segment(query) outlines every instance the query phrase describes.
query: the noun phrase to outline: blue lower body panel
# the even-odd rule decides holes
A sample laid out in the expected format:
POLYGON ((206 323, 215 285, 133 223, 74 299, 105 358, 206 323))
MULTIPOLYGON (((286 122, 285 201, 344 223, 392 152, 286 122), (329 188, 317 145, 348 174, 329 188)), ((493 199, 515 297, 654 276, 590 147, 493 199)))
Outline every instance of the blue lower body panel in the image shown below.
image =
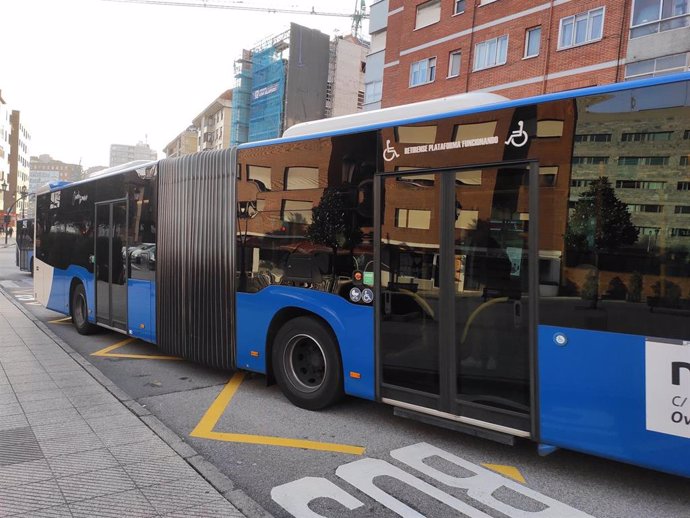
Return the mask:
POLYGON ((133 280, 131 279, 126 282, 128 287, 127 294, 128 329, 130 335, 148 342, 156 343, 156 299, 155 282, 143 280, 133 280))
POLYGON ((96 323, 95 314, 95 291, 94 276, 86 268, 79 266, 71 265, 65 270, 53 268, 52 282, 47 308, 64 314, 70 314, 70 303, 69 299, 71 283, 76 278, 80 280, 84 286, 89 310, 88 321, 92 323, 96 323))
POLYGON ((238 293, 236 301, 237 337, 237 367, 265 374, 271 358, 267 358, 266 343, 269 326, 273 318, 283 308, 299 308, 316 314, 328 323, 333 330, 340 346, 344 375, 344 389, 347 394, 367 399, 375 398, 374 336, 374 312, 371 306, 353 304, 336 295, 303 288, 283 286, 270 286, 257 293, 238 293), (353 377, 349 373, 357 373, 360 377, 353 377))
POLYGON ((678 341, 650 339, 640 336, 546 326, 540 326, 538 353, 540 442, 690 477, 690 363, 686 374, 681 372, 673 384, 672 365, 686 359, 690 362, 690 347, 678 341))

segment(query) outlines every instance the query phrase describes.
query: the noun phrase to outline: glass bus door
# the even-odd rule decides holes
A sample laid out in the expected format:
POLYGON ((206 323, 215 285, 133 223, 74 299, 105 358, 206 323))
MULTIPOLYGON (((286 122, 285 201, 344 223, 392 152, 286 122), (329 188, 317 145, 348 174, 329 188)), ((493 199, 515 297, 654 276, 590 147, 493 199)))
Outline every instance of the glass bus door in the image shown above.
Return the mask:
POLYGON ((121 200, 96 204, 96 235, 94 264, 96 297, 96 314, 97 322, 109 327, 127 330, 127 276, 126 259, 127 205, 126 200, 121 200))
POLYGON ((534 338, 528 293, 531 281, 530 234, 530 183, 535 184, 539 168, 523 164, 383 176, 379 178, 379 200, 382 205, 379 240, 378 333, 380 394, 384 401, 459 421, 483 426, 515 435, 528 435, 531 429, 531 377, 530 344, 534 338))

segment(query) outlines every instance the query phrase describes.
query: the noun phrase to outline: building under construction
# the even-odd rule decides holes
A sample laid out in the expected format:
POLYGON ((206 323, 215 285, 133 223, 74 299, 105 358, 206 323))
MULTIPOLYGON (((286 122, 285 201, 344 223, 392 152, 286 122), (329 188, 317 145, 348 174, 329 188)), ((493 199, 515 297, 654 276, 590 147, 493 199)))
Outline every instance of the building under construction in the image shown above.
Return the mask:
POLYGON ((340 38, 330 42, 328 36, 315 29, 310 29, 293 23, 287 31, 266 39, 249 50, 244 50, 241 57, 235 61, 235 83, 232 106, 231 145, 279 137, 286 128, 298 123, 322 118, 343 113, 342 110, 352 113, 361 110, 364 88, 363 71, 367 45, 353 38, 340 38), (337 79, 339 73, 342 77, 361 78, 339 90, 334 86, 347 83, 337 79), (335 98, 338 94, 349 108, 342 108, 338 114, 332 108, 338 105, 335 98), (335 51, 347 45, 355 45, 358 51, 346 53, 335 51))

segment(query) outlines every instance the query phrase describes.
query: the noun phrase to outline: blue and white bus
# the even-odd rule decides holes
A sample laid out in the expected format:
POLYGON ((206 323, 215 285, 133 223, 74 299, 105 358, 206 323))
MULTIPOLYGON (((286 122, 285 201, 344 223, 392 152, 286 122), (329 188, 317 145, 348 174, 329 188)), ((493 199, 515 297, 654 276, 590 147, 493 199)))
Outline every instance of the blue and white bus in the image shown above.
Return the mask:
POLYGON ((529 437, 545 452, 562 447, 690 477, 690 73, 514 100, 488 93, 475 93, 293 126, 279 139, 121 168, 76 183, 45 186, 37 196, 35 285, 38 299, 51 309, 68 314, 81 334, 102 326, 157 344, 159 350, 215 367, 257 372, 278 383, 288 399, 302 408, 320 409, 347 395, 390 403, 397 414, 506 442, 529 437))
POLYGON ((16 264, 21 271, 30 272, 33 276, 34 237, 34 218, 17 219, 16 232, 16 264))

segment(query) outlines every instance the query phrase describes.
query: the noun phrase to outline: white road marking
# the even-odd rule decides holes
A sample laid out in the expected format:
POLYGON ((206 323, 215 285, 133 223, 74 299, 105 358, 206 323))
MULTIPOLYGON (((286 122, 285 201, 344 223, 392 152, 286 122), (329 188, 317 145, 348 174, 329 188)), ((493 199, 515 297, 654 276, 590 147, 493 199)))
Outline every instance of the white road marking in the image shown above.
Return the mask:
POLYGON ((323 518, 320 514, 313 512, 308 506, 311 501, 317 498, 328 498, 338 502, 351 511, 364 505, 363 503, 327 479, 312 477, 304 477, 304 478, 273 488, 271 492, 271 498, 294 516, 302 518, 323 518))
MULTIPOLYGON (((427 443, 422 442, 410 446, 393 450, 391 456, 402 463, 447 487, 465 489, 469 498, 512 518, 593 518, 589 515, 507 478, 427 443), (539 511, 526 511, 498 499, 493 495, 503 487, 541 504, 539 511), (441 471, 423 462, 434 457, 439 457, 471 473, 468 477, 458 477, 441 471)), ((428 495, 451 508, 470 518, 491 518, 486 513, 407 472, 381 459, 365 458, 338 467, 335 472, 337 476, 403 518, 425 518, 420 513, 378 487, 373 481, 378 477, 391 477, 428 495)), ((318 498, 327 498, 336 501, 352 511, 365 504, 326 478, 305 477, 298 480, 274 487, 271 492, 272 499, 295 517, 326 518, 308 508, 309 503, 318 498)))

